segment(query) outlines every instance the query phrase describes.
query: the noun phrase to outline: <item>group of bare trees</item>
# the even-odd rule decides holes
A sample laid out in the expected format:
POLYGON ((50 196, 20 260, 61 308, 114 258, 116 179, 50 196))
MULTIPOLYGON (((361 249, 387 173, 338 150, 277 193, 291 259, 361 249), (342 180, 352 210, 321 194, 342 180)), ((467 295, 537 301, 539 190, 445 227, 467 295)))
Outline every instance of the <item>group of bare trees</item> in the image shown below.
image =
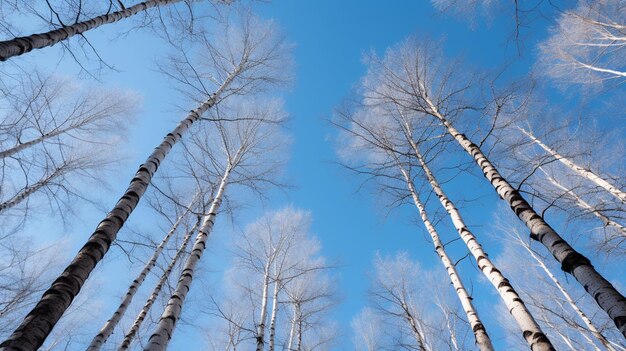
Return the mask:
MULTIPOLYGON (((210 236, 226 213, 237 219, 237 201, 247 203, 281 185, 279 176, 289 140, 282 129, 287 116, 275 89, 290 81, 290 47, 272 22, 261 20, 245 7, 229 8, 231 1, 192 1, 174 0, 82 2, 84 1, 0 1, 0 61, 8 61, 0 73, 0 224, 0 350, 30 350, 66 347, 78 334, 89 351, 104 348, 166 350, 194 299, 201 298, 207 306, 193 311, 210 316, 213 322, 205 331, 208 346, 216 351, 242 349, 304 351, 333 349, 340 334, 329 312, 337 302, 332 265, 320 252, 320 243, 310 232, 311 214, 290 207, 265 214, 232 238, 232 264, 216 287, 206 288, 202 267, 211 251, 210 236), (93 202, 84 187, 104 181, 107 170, 119 166, 124 138, 141 103, 136 94, 85 83, 27 66, 21 59, 34 51, 59 44, 83 72, 95 79, 103 68, 113 68, 89 40, 89 31, 111 27, 115 23, 128 23, 117 35, 129 35, 144 27, 162 38, 172 54, 158 61, 158 69, 182 95, 177 104, 185 106, 185 114, 137 169, 128 186, 61 274, 50 272, 62 265, 53 248, 32 244, 21 232, 45 213, 66 222, 78 202, 93 202), (85 317, 97 317, 88 295, 90 275, 116 245, 138 268, 118 302, 102 309, 106 316, 92 336, 75 333, 85 317), (127 222, 144 197, 166 225, 148 234, 131 234, 127 222), (70 314, 79 318, 59 322, 70 314), (86 63, 97 62, 95 72, 86 63)), ((495 350, 490 321, 500 308, 511 316, 501 323, 514 335, 509 344, 541 351, 560 349, 626 350, 626 298, 591 260, 600 257, 610 261, 626 252, 626 216, 623 168, 597 156, 599 141, 571 136, 572 120, 561 116, 561 124, 546 125, 544 115, 557 111, 538 107, 533 89, 483 84, 490 79, 471 74, 465 64, 447 58, 438 43, 413 36, 388 49, 383 56, 368 55, 366 72, 357 89, 357 98, 339 111, 333 123, 340 131, 342 161, 348 168, 374 181, 392 207, 408 203, 422 222, 443 269, 426 270, 406 253, 375 257, 370 294, 371 305, 353 319, 354 345, 361 350, 495 350), (465 174, 481 174, 506 207, 496 212, 497 226, 473 227, 470 216, 480 209, 464 207, 464 189, 451 189, 450 180, 465 174), (465 256, 478 270, 500 303, 477 304, 467 270, 458 267, 465 256), (490 242, 501 243, 506 259, 489 257, 490 242)), ((540 45, 539 68, 558 82, 580 84, 610 82, 618 90, 625 77, 626 7, 621 0, 583 1, 559 14, 547 40, 540 45)), ((439 9, 460 11, 490 6, 488 2, 433 1, 439 9)), ((519 45, 527 11, 514 0, 515 40, 519 45)), ((624 156, 619 146, 611 160, 624 156)))
POLYGON ((222 338, 211 343, 213 350, 255 349, 260 350, 325 350, 331 348, 337 333, 328 315, 329 310, 336 302, 329 270, 333 267, 319 254, 320 245, 310 233, 310 214, 290 207, 281 210, 268 213, 249 225, 235 241, 233 265, 226 276, 225 287, 219 297, 215 298, 210 313, 218 317, 218 327, 225 331, 222 338))
MULTIPOLYGON (((0 43, 3 61, 57 43, 65 45, 78 35, 90 46, 85 34, 89 30, 130 17, 145 14, 142 25, 162 26, 165 38, 173 31, 184 34, 169 42, 173 53, 158 67, 183 94, 191 109, 139 167, 126 190, 62 274, 45 290, 39 281, 40 270, 28 266, 17 246, 7 275, 22 270, 21 285, 3 291, 3 312, 15 319, 3 318, 3 323, 14 332, 2 331, 6 339, 0 346, 3 350, 38 350, 81 291, 90 274, 116 241, 118 234, 152 183, 156 184, 157 191, 149 193, 153 207, 170 220, 171 226, 157 242, 152 253, 128 288, 118 306, 91 341, 87 349, 100 350, 114 332, 122 330, 123 338, 114 338, 120 349, 128 349, 141 334, 142 325, 153 309, 161 308, 159 322, 151 323, 152 333, 142 344, 145 349, 160 350, 167 348, 183 308, 215 223, 231 193, 240 198, 245 189, 263 197, 267 189, 279 185, 277 178, 288 142, 281 129, 285 116, 280 100, 269 91, 289 80, 289 46, 273 24, 262 20, 245 8, 213 13, 211 22, 199 14, 194 4, 178 1, 149 1, 131 5, 112 1, 103 9, 80 3, 57 4, 14 1, 3 4, 2 16, 35 16, 51 27, 49 32, 17 37, 0 43), (44 293, 21 323, 11 312, 18 307, 32 306, 36 295, 44 293), (130 315, 139 292, 154 282, 142 308, 130 315), (167 7, 180 2, 184 7, 167 7), (163 168, 164 175, 154 177, 163 168), (149 278, 157 272, 159 279, 149 278)), ((102 167, 116 159, 115 154, 104 151, 118 147, 130 122, 129 117, 138 102, 134 95, 99 89, 84 90, 65 78, 18 72, 4 75, 2 82, 3 105, 6 116, 2 123, 2 215, 20 210, 23 218, 38 193, 47 195, 50 203, 58 206, 60 216, 66 217, 66 197, 82 194, 72 177, 80 175, 100 179, 102 167), (98 174, 89 173, 97 168, 98 174)), ((317 341, 312 335, 322 323, 316 322, 329 303, 322 302, 330 298, 308 279, 321 274, 325 267, 313 244, 307 257, 309 266, 294 261, 301 252, 286 248, 280 250, 285 273, 271 276, 274 293, 272 318, 276 323, 278 307, 288 306, 294 311, 290 323, 290 347, 298 350, 317 341), (287 296, 290 302, 277 301, 287 296)), ((283 217, 283 225, 292 229, 283 236, 306 233, 308 224, 283 217)), ((288 240, 299 247, 308 244, 303 234, 288 240)), ((274 326, 261 346, 277 339, 274 326)), ((17 32, 7 20, 2 29, 11 35, 17 32)), ((209 332, 211 340, 219 338, 216 332, 209 332)), ((71 55, 75 54, 71 46, 66 46, 71 55)))
MULTIPOLYGON (((626 297, 591 263, 590 256, 619 261, 624 249, 624 184, 621 176, 623 151, 619 146, 606 162, 600 156, 609 142, 593 135, 572 134, 572 120, 544 106, 534 90, 519 84, 503 87, 478 74, 471 74, 464 63, 446 58, 440 44, 425 38, 411 37, 386 50, 384 56, 370 55, 367 60, 368 70, 357 88, 357 97, 338 110, 333 122, 340 130, 341 156, 346 167, 372 181, 392 207, 410 203, 423 223, 460 303, 451 303, 462 308, 464 322, 473 332, 476 346, 482 350, 494 350, 492 339, 485 322, 495 309, 479 310, 473 305, 474 298, 465 287, 471 278, 458 269, 448 250, 456 240, 439 230, 449 220, 477 267, 494 288, 512 319, 506 319, 507 329, 516 334, 516 348, 522 339, 532 350, 577 349, 622 350, 626 334, 626 297), (455 201, 446 191, 446 184, 466 172, 482 174, 499 197, 526 228, 530 235, 523 233, 510 216, 496 213, 500 227, 471 228, 463 213, 476 213, 475 205, 460 209, 454 202, 464 201, 462 188, 455 201), (503 259, 491 259, 483 245, 494 240, 506 243, 503 259), (556 266, 579 282, 578 286, 566 285, 554 270, 556 266), (433 202, 442 205, 437 211, 433 202)), ((372 283, 372 309, 366 309, 352 323, 362 348, 374 350, 386 348, 420 350, 442 349, 435 340, 441 335, 431 307, 442 305, 434 296, 423 295, 420 269, 405 254, 392 258, 375 260, 375 277, 372 283), (392 333, 378 331, 377 323, 387 323, 392 318, 399 327, 392 333)), ((574 84, 619 79, 619 70, 626 62, 618 53, 622 46, 624 5, 620 1, 580 2, 576 8, 564 12, 558 19, 558 27, 541 47, 542 64, 550 78, 583 77, 574 84)), ((450 349, 464 349, 454 335, 458 335, 452 324, 448 324, 450 349)), ((455 3, 440 1, 438 7, 455 9, 455 3)), ((589 123, 579 129, 593 130, 594 126, 589 123)), ((464 182, 478 182, 474 177, 464 182)))

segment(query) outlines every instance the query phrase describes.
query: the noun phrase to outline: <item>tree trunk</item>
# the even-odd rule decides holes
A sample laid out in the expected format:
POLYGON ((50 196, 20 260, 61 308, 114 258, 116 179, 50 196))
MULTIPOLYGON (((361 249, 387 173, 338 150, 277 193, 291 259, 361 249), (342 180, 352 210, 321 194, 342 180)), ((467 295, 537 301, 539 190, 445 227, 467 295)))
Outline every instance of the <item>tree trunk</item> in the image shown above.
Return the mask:
POLYGON ((293 308, 294 310, 292 319, 291 324, 290 332, 287 347, 287 351, 293 351, 292 347, 293 345, 297 325, 298 315, 299 306, 297 302, 295 302, 293 308))
POLYGON ((565 165, 583 177, 593 182, 604 189, 624 203, 626 203, 626 192, 624 192, 596 174, 576 164, 572 161, 553 150, 539 140, 530 133, 520 127, 519 129, 534 142, 551 155, 565 165))
POLYGON ((133 178, 124 194, 118 201, 115 206, 98 226, 87 242, 80 250, 72 262, 43 295, 41 299, 11 336, 0 345, 1 350, 35 350, 40 347, 54 326, 79 292, 91 272, 106 253, 115 239, 119 231, 135 208, 151 181, 152 177, 173 146, 177 143, 194 122, 200 119, 201 115, 215 104, 221 94, 233 80, 238 71, 234 70, 216 92, 197 108, 190 112, 163 141, 140 167, 133 178))
POLYGON ((524 338, 530 346, 531 350, 554 350, 549 340, 531 314, 518 294, 509 282, 496 267, 482 248, 476 237, 469 229, 465 223, 460 213, 454 204, 447 196, 436 179, 434 175, 424 160, 415 142, 411 138, 410 143, 421 166, 424 171, 429 183, 437 196, 442 206, 449 215, 460 236, 476 260, 479 268, 496 289, 500 295, 508 309, 522 331, 524 338))
POLYGON ((12 57, 21 55, 30 51, 54 45, 75 35, 81 34, 87 31, 98 27, 105 24, 113 23, 145 11, 151 8, 180 2, 182 0, 149 0, 109 14, 102 15, 80 22, 57 29, 46 32, 23 37, 19 37, 9 40, 0 42, 0 61, 4 61, 12 57))
POLYGON ((100 350, 102 346, 107 340, 123 316, 126 310, 130 304, 135 294, 151 270, 155 265, 169 239, 173 236, 181 222, 191 210, 200 193, 197 193, 186 209, 177 219, 170 230, 157 247, 151 257, 135 280, 133 281, 119 306, 110 319, 105 324, 97 335, 93 339, 87 349, 89 351, 95 351, 100 350))
POLYGON ((4 211, 13 207, 17 205, 23 201, 31 195, 47 185, 58 176, 62 175, 63 171, 64 165, 57 168, 49 175, 38 181, 32 185, 26 187, 21 191, 10 199, 0 204, 0 212, 4 211))
MULTIPOLYGON (((175 290, 168 302, 153 333, 144 349, 146 351, 150 351, 165 350, 173 334, 176 323, 180 316, 185 298, 190 288, 196 266, 201 258, 216 218, 217 212, 221 204, 222 200, 232 169, 233 161, 229 160, 213 201, 209 210, 208 215, 204 217, 202 225, 199 230, 190 255, 186 261, 175 290)), ((234 159, 238 159, 239 151, 234 159)))
POLYGON ((278 306, 278 295, 280 288, 280 284, 277 279, 274 283, 274 289, 272 299, 272 307, 270 319, 270 332, 268 346, 268 351, 274 351, 275 346, 275 340, 276 322, 278 306))
POLYGON ((124 338, 118 350, 127 350, 130 346, 142 323, 153 304, 156 300, 163 286, 169 278, 170 275, 177 262, 184 252, 193 234, 200 224, 201 218, 198 218, 195 224, 187 233, 184 238, 182 243, 164 272, 163 273, 160 278, 152 293, 137 316, 132 326, 124 338))
POLYGON ((74 127, 68 127, 70 128, 59 129, 59 130, 43 134, 39 137, 24 143, 21 143, 11 148, 0 151, 0 159, 2 159, 13 155, 21 151, 46 140, 69 131, 70 130, 74 129, 74 127))
POLYGON ((422 328, 420 328, 419 323, 415 318, 405 302, 406 301, 401 301, 402 307, 404 312, 406 321, 407 321, 410 327, 414 337, 418 345, 420 351, 431 351, 427 345, 425 341, 425 336, 424 336, 422 328))
POLYGON ((605 226, 610 227, 616 228, 621 236, 626 236, 626 227, 612 220, 607 216, 600 211, 596 209, 584 200, 573 191, 567 188, 562 185, 555 179, 548 175, 546 171, 541 167, 539 167, 545 175, 550 183, 552 183, 556 187, 562 190, 569 195, 575 200, 577 205, 582 209, 590 212, 594 214, 605 226))
POLYGON ((614 286, 598 273, 587 258, 573 249, 530 205, 515 188, 511 186, 482 152, 479 147, 453 127, 436 109, 431 103, 431 114, 440 120, 447 131, 475 161, 501 198, 507 201, 513 211, 530 230, 532 238, 542 243, 561 264, 564 271, 572 274, 613 321, 622 334, 626 337, 626 298, 617 291, 614 286))
POLYGON ((267 316, 268 291, 269 289, 269 280, 270 266, 271 262, 269 259, 265 267, 264 277, 262 291, 261 311, 260 312, 259 324, 257 328, 256 343, 257 341, 256 351, 263 351, 265 339, 265 328, 267 316))
POLYGON ((452 261, 449 257, 441 240, 438 233, 428 217, 424 207, 420 201, 414 186, 406 171, 400 167, 400 169, 405 179, 415 205, 419 212, 423 222, 432 239, 435 249, 441 260, 447 272, 467 317, 474 334, 476 343, 482 351, 493 351, 494 348, 483 324, 479 317, 470 297, 452 261))
POLYGON ((615 351, 615 350, 605 337, 601 333, 583 311, 579 308, 574 300, 558 280, 547 267, 541 258, 537 256, 533 250, 518 236, 518 240, 530 255, 534 259, 544 272, 552 281, 573 309, 583 321, 589 330, 607 350, 611 351, 615 351))

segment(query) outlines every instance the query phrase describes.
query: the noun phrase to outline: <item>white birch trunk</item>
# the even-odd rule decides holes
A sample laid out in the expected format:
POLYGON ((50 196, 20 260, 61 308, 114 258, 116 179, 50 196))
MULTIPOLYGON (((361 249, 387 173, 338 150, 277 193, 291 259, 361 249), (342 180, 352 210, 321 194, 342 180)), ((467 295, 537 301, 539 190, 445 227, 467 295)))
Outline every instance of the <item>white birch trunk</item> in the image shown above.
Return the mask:
MULTIPOLYGON (((472 300, 463 283, 454 264, 448 255, 438 233, 428 217, 424 207, 419 198, 416 190, 406 171, 400 167, 412 197, 424 224, 432 239, 435 249, 441 260, 447 272, 469 322, 475 337, 475 342, 482 351, 493 351, 494 348, 483 324, 478 315, 477 311, 473 305, 472 300)), ((405 125, 406 130, 409 137, 409 141, 427 175, 429 182, 434 178, 428 167, 424 168, 425 164, 414 141, 412 139, 410 129, 405 125)))
POLYGON ((161 253, 171 237, 175 234, 181 222, 191 210, 200 193, 197 193, 186 209, 177 219, 170 230, 165 236, 155 250, 152 256, 142 269, 140 273, 130 286, 120 304, 111 317, 92 340, 87 349, 89 351, 95 351, 100 350, 102 346, 113 332, 115 328, 125 313, 138 289, 144 281, 149 273, 155 265, 161 253))
POLYGON ((626 193, 610 183, 598 175, 591 171, 579 166, 569 159, 561 155, 546 145, 526 130, 519 128, 520 130, 534 142, 551 155, 565 165, 583 177, 593 182, 626 204, 626 193))
POLYGON ((257 344, 256 349, 258 351, 263 351, 264 345, 265 340, 264 340, 267 315, 267 305, 269 298, 268 296, 269 292, 270 268, 271 260, 268 260, 265 267, 263 283, 262 290, 262 297, 259 324, 257 327, 256 344, 257 344))
POLYGON ((0 344, 0 350, 35 350, 40 347, 54 326, 79 292, 91 272, 108 251, 117 234, 135 208, 151 181, 152 177, 166 157, 174 145, 178 142, 193 123, 199 120, 202 114, 215 105, 222 92, 228 87, 238 72, 237 68, 227 78, 216 92, 203 103, 187 115, 151 154, 145 162, 139 168, 124 194, 118 201, 114 207, 98 225, 95 231, 78 253, 72 262, 44 294, 33 310, 26 317, 22 323, 7 340, 0 344))
POLYGON ((127 350, 130 346, 133 340, 151 307, 158 297, 163 286, 169 278, 172 271, 179 259, 185 252, 187 246, 193 234, 196 230, 200 223, 200 217, 194 226, 187 232, 179 248, 170 262, 166 269, 161 276, 158 282, 150 296, 138 314, 130 329, 125 336, 118 350, 127 350))
POLYGON ((298 317, 298 310, 299 308, 297 302, 293 307, 294 309, 291 324, 289 337, 287 347, 287 351, 293 351, 292 348, 293 343, 295 335, 298 317))
POLYGON ((75 128, 70 126, 70 128, 60 129, 59 130, 44 134, 39 137, 24 143, 19 144, 11 148, 0 151, 0 159, 6 158, 15 154, 30 147, 40 143, 48 139, 64 133, 75 128))
POLYGON ((275 340, 276 322, 277 315, 278 309, 278 295, 280 288, 280 284, 277 279, 274 283, 274 289, 272 299, 272 306, 270 320, 270 329, 269 327, 270 332, 268 346, 269 351, 274 351, 275 340))
POLYGON ((446 130, 475 161, 501 198, 505 200, 521 221, 530 229, 532 238, 542 243, 562 266, 564 271, 572 274, 576 279, 594 299, 613 321, 620 332, 626 337, 626 298, 608 281, 602 275, 598 273, 587 258, 573 249, 530 205, 512 185, 500 174, 496 168, 481 151, 479 147, 453 127, 451 123, 445 119, 429 100, 430 113, 441 121, 446 130))
POLYGON ((545 175, 550 182, 556 187, 560 189, 570 196, 575 200, 577 205, 582 209, 590 212, 594 214, 604 225, 608 227, 612 227, 618 230, 621 236, 626 236, 626 227, 612 220, 601 212, 596 209, 571 190, 566 188, 555 179, 548 175, 548 174, 543 168, 539 167, 545 175))
POLYGON ((228 160, 228 164, 225 170, 215 196, 208 213, 203 219, 203 223, 199 230, 190 255, 186 261, 175 290, 168 302, 153 333, 144 349, 146 351, 166 350, 168 344, 174 331, 176 323, 180 316, 185 298, 190 289, 195 269, 206 247, 206 243, 214 224, 233 166, 238 158, 239 151, 233 160, 228 160))
POLYGON ((25 188, 20 192, 14 196, 10 199, 0 204, 0 213, 15 206, 19 204, 26 199, 31 195, 47 185, 63 173, 63 166, 61 166, 53 171, 54 172, 33 184, 25 188))
MULTIPOLYGON (((608 351, 616 351, 608 341, 595 326, 592 322, 580 308, 562 285, 545 264, 541 258, 537 256, 533 250, 518 236, 518 240, 528 253, 534 259, 544 272, 552 281, 559 290, 571 307, 583 321, 589 330, 608 351)), ((593 345, 597 350, 598 348, 593 345)))
MULTIPOLYGON (((555 350, 517 293, 506 278, 500 272, 486 254, 472 232, 468 229, 454 204, 449 200, 436 181, 426 164, 422 163, 424 170, 433 189, 451 218, 456 229, 472 255, 475 259, 479 268, 496 289, 498 293, 521 330, 524 338, 530 346, 531 350, 536 351, 555 350)), ((428 223, 427 230, 437 232, 428 219, 423 205, 419 199, 413 184, 406 170, 400 167, 415 204, 419 211, 424 223, 428 223)), ((475 310, 467 317, 475 323, 480 323, 475 310)), ((472 324, 473 329, 482 327, 484 332, 484 327, 481 322, 476 328, 472 324)), ((457 294, 464 291, 457 289, 457 294)), ((448 264, 452 264, 447 257, 448 264)), ((437 244, 442 245, 439 239, 437 244)), ((461 300, 463 305, 468 304, 461 300)), ((469 295, 463 299, 469 299, 469 295)), ((478 343, 478 335, 475 334, 478 343)), ((417 159, 422 160, 421 156, 417 159)))
POLYGON ((401 301, 401 305, 404 312, 405 318, 409 325, 415 339, 418 345, 420 351, 431 351, 426 342, 422 327, 420 329, 420 323, 416 320, 405 301, 401 301))
POLYGON ((0 61, 4 61, 12 57, 21 55, 30 51, 54 45, 73 36, 77 35, 106 24, 113 23, 145 11, 151 8, 180 2, 182 0, 149 0, 109 14, 102 15, 80 22, 57 29, 46 32, 23 37, 19 37, 9 40, 0 42, 0 61))

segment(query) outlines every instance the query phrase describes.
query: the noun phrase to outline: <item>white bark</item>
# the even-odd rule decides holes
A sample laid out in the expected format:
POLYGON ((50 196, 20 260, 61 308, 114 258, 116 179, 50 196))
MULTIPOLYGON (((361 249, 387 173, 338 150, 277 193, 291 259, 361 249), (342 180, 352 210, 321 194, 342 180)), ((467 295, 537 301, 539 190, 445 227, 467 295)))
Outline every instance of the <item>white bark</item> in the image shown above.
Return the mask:
POLYGON ((542 243, 562 265, 563 270, 573 275, 604 311, 608 314, 622 334, 626 337, 626 298, 617 291, 614 286, 595 270, 588 259, 576 251, 557 233, 549 225, 530 205, 515 188, 511 186, 482 152, 479 147, 453 127, 451 123, 440 114, 429 100, 430 114, 439 119, 448 132, 475 161, 501 198, 505 200, 521 221, 530 229, 532 238, 542 243))
POLYGON ((571 307, 583 321, 589 330, 608 351, 616 351, 608 341, 595 326, 592 322, 580 308, 562 285, 545 264, 541 258, 537 256, 533 250, 518 236, 517 239, 521 246, 523 246, 532 258, 534 259, 544 272, 552 281, 564 297, 571 307))
POLYGON ((4 211, 13 207, 19 204, 26 199, 31 195, 52 182, 56 178, 62 175, 64 170, 64 166, 58 166, 50 175, 46 176, 35 183, 31 185, 26 187, 21 191, 10 199, 0 204, 0 212, 4 211))
POLYGON ((180 2, 182 0, 148 0, 121 10, 107 14, 102 15, 58 29, 43 33, 35 34, 23 37, 19 37, 9 40, 0 42, 0 61, 4 61, 12 57, 21 55, 30 51, 54 45, 73 36, 78 35, 105 24, 113 23, 145 11, 151 8, 180 2))
POLYGON ((298 314, 299 306, 296 302, 293 307, 293 315, 292 317, 290 330, 289 337, 287 345, 287 351, 293 351, 292 347, 296 331, 297 323, 297 322, 299 318, 298 314))
MULTIPOLYGON (((554 350, 548 339, 542 331, 515 290, 490 260, 473 234, 467 227, 453 204, 443 192, 426 165, 422 163, 430 184, 448 213, 452 219, 454 225, 462 239, 477 262, 479 268, 496 289, 511 314, 522 331, 524 338, 533 350, 554 350)), ((406 170, 400 167, 414 202, 419 211, 425 225, 433 237, 437 236, 438 246, 443 247, 434 227, 429 220, 412 182, 406 170)), ((473 329, 484 328, 474 309, 471 314, 466 312, 470 323, 474 322, 473 329)), ((479 334, 475 334, 479 347, 488 349, 489 345, 493 349, 489 339, 479 334)), ((458 294, 464 293, 464 300, 469 298, 465 289, 460 290, 455 286, 458 294)), ((460 301, 465 309, 469 301, 462 301, 460 301)), ((451 270, 446 265, 449 275, 451 270)), ((450 258, 446 257, 450 265, 450 258)), ((440 249, 436 247, 438 254, 440 249)))
POLYGON ((87 349, 89 351, 95 351, 100 350, 102 346, 107 340, 123 316, 139 288, 149 273, 155 265, 163 250, 169 240, 176 232, 181 222, 191 210, 201 193, 198 192, 185 210, 177 219, 170 230, 162 240, 155 250, 152 256, 145 265, 138 276, 137 276, 128 289, 122 301, 111 317, 92 340, 87 349))
POLYGON ((52 329, 76 296, 96 265, 106 254, 120 229, 136 207, 150 183, 152 177, 173 147, 182 137, 192 124, 200 119, 201 115, 216 104, 221 95, 240 71, 236 68, 222 84, 217 91, 199 106, 188 114, 165 138, 139 168, 124 194, 118 201, 114 207, 98 225, 95 231, 78 253, 72 262, 65 270, 52 284, 35 307, 26 317, 22 323, 7 340, 0 344, 0 348, 35 349, 40 347, 52 329))
POLYGON ((274 283, 274 289, 272 299, 272 306, 270 320, 270 329, 269 327, 270 332, 268 346, 268 351, 274 351, 275 345, 275 339, 276 323, 278 308, 278 297, 280 289, 280 283, 277 279, 274 283))
POLYGON ((542 142, 529 132, 519 127, 520 131, 521 131, 544 150, 566 166, 574 171, 581 176, 593 182, 600 187, 604 189, 624 203, 626 203, 626 193, 610 183, 609 182, 593 172, 578 165, 569 159, 552 149, 542 142))
POLYGON ((618 230, 620 235, 626 236, 626 227, 612 220, 608 217, 585 201, 572 190, 567 188, 561 184, 555 179, 549 175, 544 169, 540 167, 540 168, 550 183, 572 197, 580 208, 593 214, 599 219, 600 219, 605 226, 612 227, 618 230))
MULTIPOLYGON (((448 274, 473 331, 476 343, 482 351, 495 350, 483 324, 479 317, 470 297, 452 261, 447 254, 437 231, 430 221, 423 205, 419 199, 417 192, 406 170, 400 168, 412 197, 412 198, 431 237, 436 250, 448 274)), ((431 185, 441 201, 449 201, 421 156, 417 147, 411 136, 411 132, 407 125, 405 126, 409 141, 431 185)), ((468 240, 473 237, 469 236, 468 240)))
POLYGON ((193 234, 196 230, 200 223, 200 217, 195 225, 187 232, 179 248, 170 262, 166 269, 161 276, 156 286, 137 316, 130 329, 125 336, 118 350, 127 350, 130 346, 142 323, 153 304, 156 300, 163 286, 169 278, 171 272, 180 258, 185 252, 187 246, 193 234))
POLYGON ((263 351, 264 345, 265 328, 266 324, 267 316, 267 309, 270 279, 270 268, 271 260, 268 260, 265 267, 262 290, 262 294, 260 312, 259 325, 257 326, 256 345, 256 351, 263 351))
POLYGON ((200 260, 205 249, 207 240, 210 234, 214 224, 234 164, 238 161, 240 149, 232 160, 228 160, 228 164, 225 170, 208 214, 204 217, 190 255, 186 261, 175 290, 173 294, 170 298, 161 316, 158 324, 144 349, 146 351, 150 351, 165 350, 173 334, 176 323, 180 316, 185 298, 191 286, 192 281, 195 268, 200 260))

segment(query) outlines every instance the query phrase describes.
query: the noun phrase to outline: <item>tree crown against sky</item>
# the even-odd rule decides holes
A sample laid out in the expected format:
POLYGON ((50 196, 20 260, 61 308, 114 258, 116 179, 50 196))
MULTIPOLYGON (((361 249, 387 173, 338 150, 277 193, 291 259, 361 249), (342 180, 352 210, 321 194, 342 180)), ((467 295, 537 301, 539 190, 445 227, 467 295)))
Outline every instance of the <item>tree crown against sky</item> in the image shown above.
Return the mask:
MULTIPOLYGON (((528 348, 490 282, 482 274, 427 181, 415 149, 422 153, 423 160, 498 268, 516 290, 554 345, 560 349, 625 349, 622 336, 585 291, 564 273, 545 249, 530 240, 527 230, 518 228, 474 163, 433 119, 430 102, 486 154, 496 167, 573 246, 587 257, 618 290, 623 292, 623 206, 618 197, 623 185, 623 84, 619 84, 620 50, 621 1, 515 2, 469 1, 399 2, 393 5, 353 0, 343 2, 251 2, 251 11, 238 2, 182 1, 152 9, 2 62, 3 77, 20 77, 31 83, 53 77, 49 97, 70 95, 69 101, 86 101, 83 111, 101 108, 114 117, 38 143, 49 152, 59 150, 60 139, 76 150, 87 150, 86 141, 101 143, 100 136, 113 144, 93 148, 115 159, 99 183, 72 182, 72 192, 90 201, 68 201, 72 216, 49 214, 45 196, 35 192, 28 196, 29 213, 19 225, 3 257, 14 264, 0 272, 4 286, 21 274, 27 293, 7 320, 15 325, 23 317, 121 193, 137 167, 179 120, 216 91, 246 54, 237 37, 263 43, 247 62, 246 70, 224 89, 217 105, 205 112, 160 165, 148 191, 77 299, 46 342, 48 349, 83 349, 101 328, 159 243, 180 216, 187 213, 143 283, 105 348, 116 348, 166 271, 161 289, 130 347, 140 349, 145 345, 186 268, 188 253, 204 246, 169 347, 224 350, 235 345, 258 346, 263 286, 267 287, 264 349, 332 350, 435 349, 468 350, 477 348, 465 312, 407 187, 404 168, 496 348, 528 348), (290 248, 297 254, 281 256, 290 268, 277 275, 276 265, 267 270, 268 284, 264 284, 260 259, 254 272, 233 264, 241 248, 232 242, 250 232, 249 222, 275 216, 255 232, 281 228, 280 222, 294 222, 317 239, 300 238, 290 248), (210 236, 203 244, 194 245, 196 216, 210 207, 230 159, 235 160, 245 135, 253 135, 254 148, 234 167, 210 236), (609 344, 607 348, 554 283, 560 283, 609 344), (413 308, 387 304, 399 287, 413 308), (198 188, 204 189, 205 207, 187 209, 198 188), (366 138, 348 137, 360 124, 376 132, 366 138), (514 235, 516 232, 545 264, 545 271, 514 235), (309 264, 325 268, 295 276, 291 273, 309 264), (137 116, 125 133, 119 128, 129 121, 128 103, 137 116), (59 238, 67 242, 68 250, 50 250, 59 238), (30 256, 45 262, 55 255, 49 266, 28 263, 30 256), (83 81, 76 92, 70 83, 76 73, 83 81), (580 41, 612 50, 583 49, 580 41), (184 236, 192 234, 187 248, 181 246, 184 236), (30 71, 34 63, 42 74, 23 74, 30 71), (102 85, 120 90, 86 89, 102 85), (537 295, 528 293, 538 281, 537 295), (168 269, 178 251, 182 256, 168 269), (81 306, 94 306, 87 314, 81 306), (56 223, 65 218, 64 230, 56 223)), ((0 2, 5 38, 58 28, 137 4, 129 0, 93 3, 69 1, 30 2, 13 0, 0 2)), ((23 89, 6 89, 0 152, 57 128, 45 123, 33 127, 14 122, 33 88, 20 83, 23 89)), ((28 153, 29 171, 46 159, 28 153)), ((266 245, 250 239, 249 251, 260 251, 266 245)), ((67 104, 48 114, 57 116, 76 105, 67 104)), ((26 172, 29 186, 42 176, 26 172)), ((0 310, 13 308, 3 294, 0 310)), ((5 171, 4 178, 17 185, 17 178, 5 171)), ((36 115, 46 101, 30 109, 36 115)))

